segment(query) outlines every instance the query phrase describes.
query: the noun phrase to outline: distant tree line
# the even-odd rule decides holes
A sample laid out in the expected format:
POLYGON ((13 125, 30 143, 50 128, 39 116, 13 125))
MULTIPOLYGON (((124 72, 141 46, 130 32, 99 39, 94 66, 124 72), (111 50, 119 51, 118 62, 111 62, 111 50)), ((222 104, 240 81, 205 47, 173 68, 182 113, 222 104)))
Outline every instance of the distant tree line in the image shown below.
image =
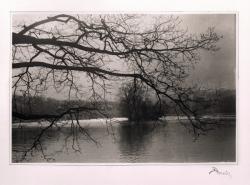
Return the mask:
MULTIPOLYGON (((156 120, 163 116, 170 115, 182 115, 181 112, 172 102, 165 99, 160 104, 152 99, 152 95, 148 92, 146 88, 133 82, 122 85, 120 92, 120 109, 122 116, 127 117, 131 121, 135 121, 139 122, 145 120, 156 120)), ((195 103, 189 105, 196 111, 198 115, 210 115, 219 114, 236 115, 236 94, 235 90, 225 90, 222 89, 218 90, 202 90, 195 92, 192 98, 195 103)))
MULTIPOLYGON (((99 109, 103 108, 107 115, 103 115, 104 110, 101 112, 93 110, 94 111, 87 111, 83 113, 80 113, 79 118, 82 119, 86 119, 106 117, 126 117, 131 121, 156 120, 165 115, 175 115, 176 111, 174 105, 170 102, 164 99, 160 105, 156 100, 155 102, 149 92, 143 87, 138 86, 135 92, 134 88, 133 83, 123 85, 120 89, 120 102, 98 102, 94 105, 90 102, 82 100, 81 101, 77 100, 59 100, 52 98, 37 96, 30 98, 23 96, 15 96, 16 100, 12 102, 13 112, 17 109, 24 114, 52 114, 54 115, 59 114, 64 111, 69 107, 79 107, 86 106, 90 107, 93 106, 99 109), (30 101, 29 103, 26 101, 30 101)), ((236 92, 233 90, 220 90, 216 91, 208 92, 201 91, 196 93, 194 99, 203 103, 199 104, 190 105, 195 109, 197 109, 200 115, 209 114, 227 114, 236 115, 236 92), (211 103, 211 97, 214 97, 215 101, 211 103)), ((13 117, 14 122, 19 120, 13 117)))
MULTIPOLYGON (((27 97, 19 95, 20 96, 15 96, 15 101, 12 101, 12 109, 13 107, 12 115, 13 123, 21 119, 17 118, 14 114, 16 114, 16 110, 17 110, 23 114, 21 115, 30 115, 30 114, 38 116, 41 115, 52 115, 54 116, 59 115, 71 108, 87 107, 90 109, 83 112, 79 112, 79 116, 78 114, 79 119, 87 119, 107 117, 115 117, 119 116, 119 112, 117 107, 116 109, 117 103, 111 102, 95 102, 93 105, 93 102, 86 101, 82 100, 81 101, 77 100, 59 100, 57 99, 40 96, 36 96, 27 98, 27 97)), ((66 119, 70 119, 70 114, 63 118, 66 119)), ((33 120, 28 120, 31 121, 33 120)))
POLYGON ((236 90, 220 89, 219 90, 209 91, 200 91, 195 93, 195 99, 202 102, 199 106, 198 104, 193 105, 193 108, 197 109, 199 114, 203 115, 206 114, 226 114, 235 115, 236 113, 236 90))

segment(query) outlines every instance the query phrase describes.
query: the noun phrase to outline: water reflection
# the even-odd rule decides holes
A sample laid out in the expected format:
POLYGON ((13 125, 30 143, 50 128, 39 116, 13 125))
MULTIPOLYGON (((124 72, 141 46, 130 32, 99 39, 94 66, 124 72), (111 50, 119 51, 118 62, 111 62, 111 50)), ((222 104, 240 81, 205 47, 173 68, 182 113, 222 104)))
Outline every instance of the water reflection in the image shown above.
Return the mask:
MULTIPOLYGON (((98 146, 88 140, 83 135, 79 135, 78 139, 81 152, 75 152, 72 148, 72 136, 68 141, 68 147, 62 150, 62 146, 65 144, 65 140, 71 132, 70 128, 66 128, 59 130, 55 129, 50 129, 42 140, 42 144, 45 154, 54 158, 56 162, 71 162, 96 163, 100 162, 104 163, 115 162, 125 163, 142 162, 212 162, 235 161, 235 125, 227 123, 203 136, 203 134, 195 143, 191 134, 181 125, 177 121, 168 122, 164 121, 156 124, 152 122, 146 122, 142 124, 133 124, 126 122, 117 123, 114 127, 115 140, 111 134, 108 134, 106 126, 94 126, 88 129, 89 133, 101 144, 98 146)), ((14 151, 24 149, 30 147, 35 137, 40 133, 41 129, 37 127, 32 127, 28 128, 14 128, 12 131, 12 147, 13 151, 12 156, 13 163, 20 154, 14 151)), ((28 161, 22 162, 47 162, 38 151, 28 156, 28 161)))
POLYGON ((119 149, 121 153, 121 158, 133 162, 137 161, 138 157, 147 155, 150 148, 152 144, 152 140, 158 129, 163 126, 157 122, 151 122, 135 123, 131 123, 127 122, 120 125, 118 129, 119 141, 119 149))

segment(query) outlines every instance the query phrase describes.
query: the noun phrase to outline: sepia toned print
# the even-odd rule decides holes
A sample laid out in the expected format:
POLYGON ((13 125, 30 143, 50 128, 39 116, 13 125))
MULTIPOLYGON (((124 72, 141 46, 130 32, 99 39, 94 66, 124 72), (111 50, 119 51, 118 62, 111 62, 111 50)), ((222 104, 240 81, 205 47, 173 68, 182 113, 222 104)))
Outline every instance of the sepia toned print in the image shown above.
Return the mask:
POLYGON ((58 163, 169 163, 236 162, 236 84, 235 78, 236 64, 236 23, 235 14, 164 14, 158 15, 152 14, 13 14, 12 19, 12 163, 45 163, 49 162, 58 163))

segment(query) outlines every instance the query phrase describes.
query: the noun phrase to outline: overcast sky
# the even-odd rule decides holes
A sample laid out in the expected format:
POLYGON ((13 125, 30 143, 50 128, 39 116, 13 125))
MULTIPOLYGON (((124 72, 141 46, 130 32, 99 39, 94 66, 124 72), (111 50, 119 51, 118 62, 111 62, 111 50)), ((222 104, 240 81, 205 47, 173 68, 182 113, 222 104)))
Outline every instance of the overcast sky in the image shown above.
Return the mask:
MULTIPOLYGON (((179 14, 180 19, 182 20, 181 27, 187 28, 190 33, 198 34, 206 31, 208 27, 215 27, 215 31, 218 35, 222 35, 224 37, 216 45, 221 49, 215 52, 201 51, 201 59, 192 72, 189 78, 189 83, 197 83, 203 86, 208 87, 218 88, 235 89, 235 81, 236 59, 236 19, 235 15, 225 14, 188 14, 190 15, 183 14, 179 14)), ((22 26, 24 23, 27 25, 35 21, 45 18, 49 14, 23 15, 18 14, 13 16, 13 25, 21 24, 22 26)), ((119 84, 114 86, 113 93, 116 94, 118 93, 119 84)), ((115 66, 119 68, 123 68, 125 66, 115 66)), ((13 31, 16 31, 14 27, 13 31)))
POLYGON ((201 61, 197 64, 195 69, 192 74, 192 80, 199 81, 204 84, 217 88, 235 89, 235 81, 236 59, 236 19, 235 15, 224 15, 220 14, 218 15, 210 14, 208 15, 182 15, 183 25, 188 27, 188 30, 193 33, 198 33, 203 32, 209 27, 215 27, 215 31, 220 35, 223 35, 223 38, 219 41, 217 45, 220 49, 219 51, 215 52, 201 52, 201 61))

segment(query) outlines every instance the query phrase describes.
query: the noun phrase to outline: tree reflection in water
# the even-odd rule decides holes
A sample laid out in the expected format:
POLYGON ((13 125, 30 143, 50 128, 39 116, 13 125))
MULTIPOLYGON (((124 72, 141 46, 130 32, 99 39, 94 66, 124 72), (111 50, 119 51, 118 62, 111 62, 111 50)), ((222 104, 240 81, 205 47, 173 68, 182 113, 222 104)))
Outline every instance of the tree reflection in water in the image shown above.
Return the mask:
POLYGON ((121 125, 118 130, 120 138, 119 139, 119 149, 123 158, 127 158, 131 159, 128 161, 132 161, 134 160, 138 161, 138 157, 142 154, 146 155, 147 153, 147 149, 151 146, 153 137, 159 130, 161 128, 166 126, 166 123, 162 124, 159 122, 153 121, 155 122, 151 122, 133 123, 128 122, 121 124, 121 125))

